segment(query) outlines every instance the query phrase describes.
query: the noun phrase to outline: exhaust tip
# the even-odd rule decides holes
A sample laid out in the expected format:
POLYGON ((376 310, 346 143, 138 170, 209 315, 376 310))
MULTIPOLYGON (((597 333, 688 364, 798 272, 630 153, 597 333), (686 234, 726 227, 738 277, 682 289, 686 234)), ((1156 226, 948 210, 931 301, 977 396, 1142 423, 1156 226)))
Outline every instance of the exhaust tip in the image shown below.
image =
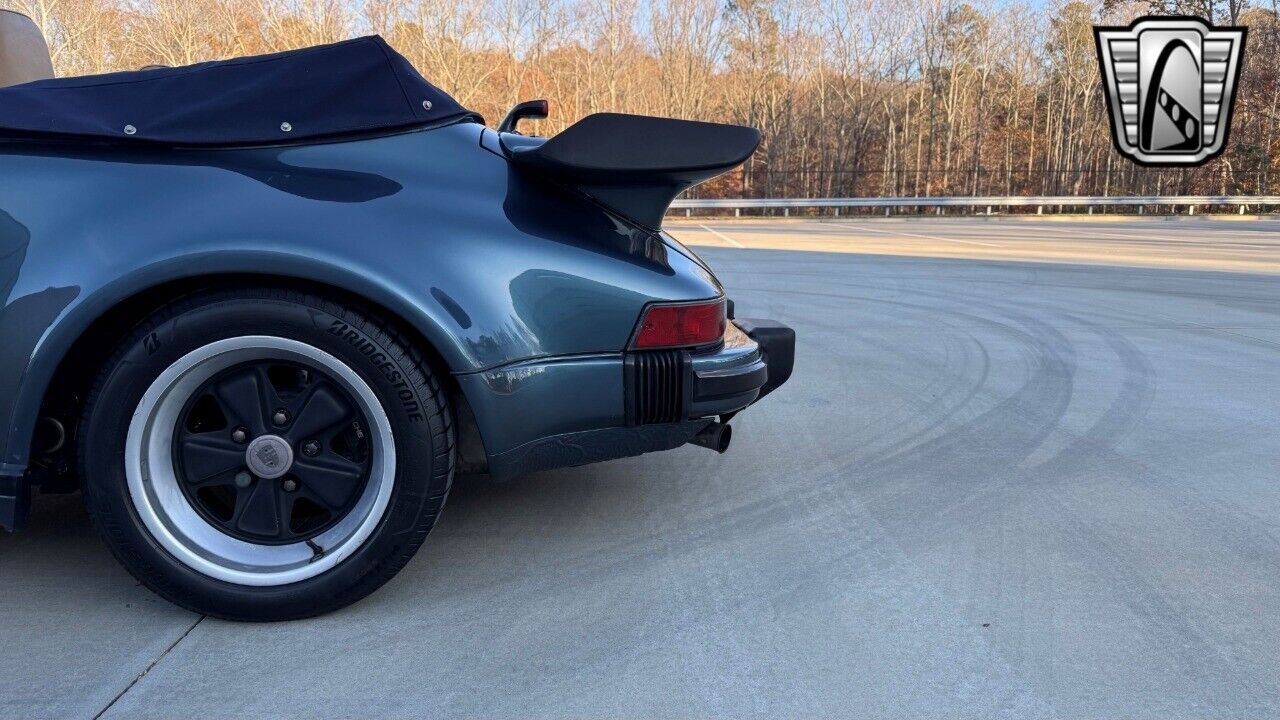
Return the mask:
POLYGON ((694 436, 689 442, 696 445, 710 449, 721 454, 727 451, 732 437, 732 429, 728 424, 713 421, 694 436))

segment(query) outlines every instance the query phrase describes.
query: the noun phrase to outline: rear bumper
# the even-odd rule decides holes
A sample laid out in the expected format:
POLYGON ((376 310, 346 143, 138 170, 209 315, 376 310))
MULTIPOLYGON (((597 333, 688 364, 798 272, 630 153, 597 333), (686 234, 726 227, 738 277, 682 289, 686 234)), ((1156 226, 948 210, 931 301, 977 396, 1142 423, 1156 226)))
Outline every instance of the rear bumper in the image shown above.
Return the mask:
POLYGON ((686 443, 717 418, 724 422, 782 385, 791 375, 794 355, 795 333, 780 322, 741 318, 728 326, 723 342, 708 351, 662 350, 595 356, 544 359, 457 377, 476 419, 483 441, 488 471, 494 479, 505 479, 541 470, 590 463, 678 447, 686 443))
POLYGON ((698 352, 680 349, 633 351, 625 355, 625 393, 627 426, 637 426, 731 416, 757 401, 789 379, 793 366, 795 334, 789 327, 773 321, 745 319, 729 323, 721 343, 711 349, 698 352))
POLYGON ((795 332, 790 328, 774 321, 757 319, 739 319, 730 324, 723 347, 708 355, 694 355, 690 357, 692 391, 686 417, 695 418, 729 415, 741 411, 782 385, 791 376, 794 360, 795 332))

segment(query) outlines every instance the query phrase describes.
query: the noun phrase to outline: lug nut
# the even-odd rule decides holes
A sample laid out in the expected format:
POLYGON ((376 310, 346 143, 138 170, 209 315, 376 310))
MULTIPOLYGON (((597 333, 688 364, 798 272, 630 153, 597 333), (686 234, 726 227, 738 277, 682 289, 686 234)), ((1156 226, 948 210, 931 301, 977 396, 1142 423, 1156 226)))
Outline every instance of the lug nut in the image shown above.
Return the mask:
POLYGON ((272 416, 272 422, 277 426, 282 426, 288 423, 290 419, 289 413, 283 409, 277 409, 272 416))
POLYGON ((242 444, 247 441, 248 437, 247 431, 243 428, 237 427, 231 434, 231 438, 234 442, 242 444))
POLYGON ((310 456, 315 456, 321 451, 321 444, 316 440, 309 440, 303 445, 302 450, 305 455, 310 456))
POLYGON ((285 492, 295 492, 298 488, 298 484, 295 480, 291 479, 287 479, 282 482, 282 487, 285 492))
POLYGON ((249 486, 252 481, 252 475, 246 471, 240 471, 235 475, 234 482, 237 488, 245 488, 249 486))

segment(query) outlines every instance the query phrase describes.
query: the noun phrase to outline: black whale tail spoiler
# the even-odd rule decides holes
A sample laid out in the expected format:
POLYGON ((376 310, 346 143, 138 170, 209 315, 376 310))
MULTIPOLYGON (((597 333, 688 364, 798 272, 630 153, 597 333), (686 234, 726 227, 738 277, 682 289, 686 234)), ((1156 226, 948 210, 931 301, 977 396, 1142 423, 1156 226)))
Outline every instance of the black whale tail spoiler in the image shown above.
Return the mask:
POLYGON ((579 189, 605 206, 651 229, 658 229, 673 199, 686 189, 739 166, 753 154, 760 142, 760 132, 752 127, 612 113, 598 113, 586 117, 543 143, 504 142, 504 149, 513 163, 579 189))

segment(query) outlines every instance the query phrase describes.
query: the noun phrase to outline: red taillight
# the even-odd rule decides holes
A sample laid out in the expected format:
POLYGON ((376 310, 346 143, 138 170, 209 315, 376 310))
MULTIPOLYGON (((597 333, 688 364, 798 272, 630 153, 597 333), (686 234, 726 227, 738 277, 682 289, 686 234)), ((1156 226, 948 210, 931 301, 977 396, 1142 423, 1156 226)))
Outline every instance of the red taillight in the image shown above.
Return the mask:
POLYGON ((643 316, 633 342, 633 348, 644 349, 698 346, 717 342, 723 337, 727 321, 723 299, 705 303, 649 306, 643 316))

